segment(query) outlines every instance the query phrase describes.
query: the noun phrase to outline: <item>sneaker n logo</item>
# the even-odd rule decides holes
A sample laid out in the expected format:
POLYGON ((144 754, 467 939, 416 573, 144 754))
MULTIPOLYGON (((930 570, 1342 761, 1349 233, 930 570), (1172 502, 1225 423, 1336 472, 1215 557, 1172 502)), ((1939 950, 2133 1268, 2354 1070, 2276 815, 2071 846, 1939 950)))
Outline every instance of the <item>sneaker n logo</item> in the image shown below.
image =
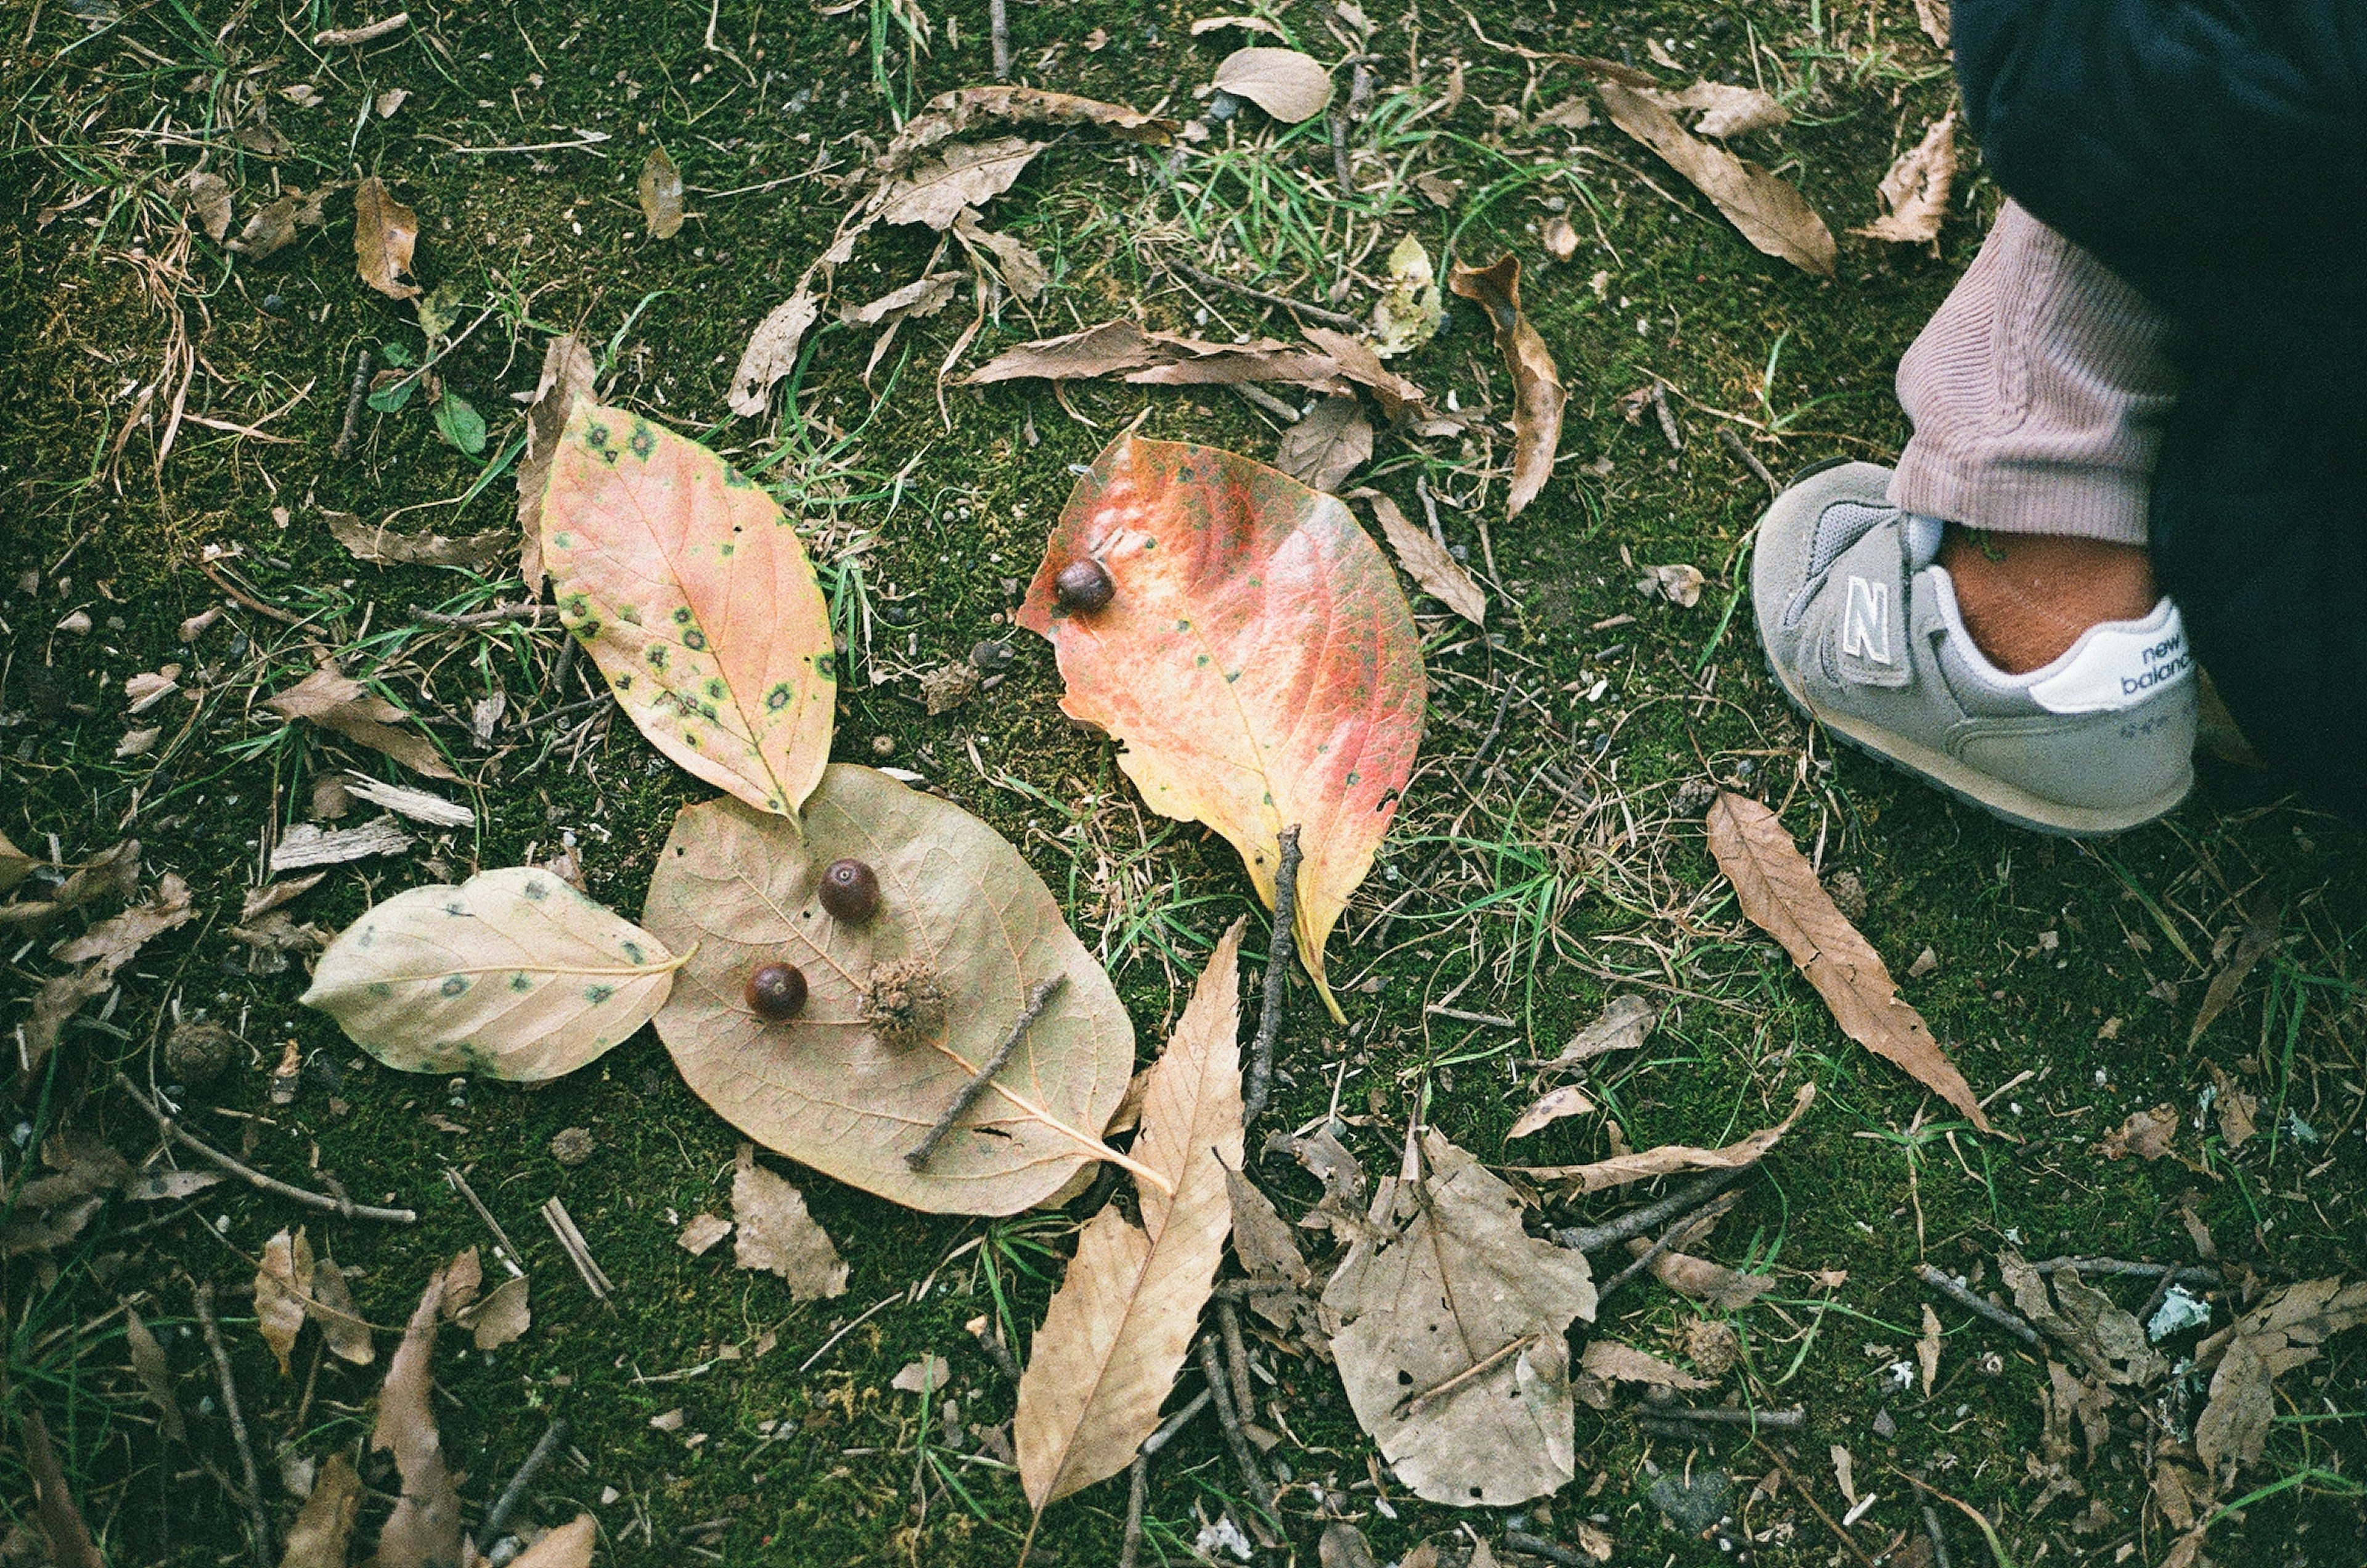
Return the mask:
POLYGON ((1887 585, 1852 575, 1848 579, 1842 626, 1841 649, 1843 656, 1860 658, 1886 666, 1891 663, 1886 615, 1887 585))

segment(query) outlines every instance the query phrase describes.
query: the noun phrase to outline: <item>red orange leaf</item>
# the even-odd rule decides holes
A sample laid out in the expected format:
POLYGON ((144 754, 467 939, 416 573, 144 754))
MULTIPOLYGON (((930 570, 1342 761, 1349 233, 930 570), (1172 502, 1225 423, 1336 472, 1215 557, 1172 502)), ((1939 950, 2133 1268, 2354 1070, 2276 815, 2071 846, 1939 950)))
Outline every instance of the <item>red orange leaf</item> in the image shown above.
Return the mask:
POLYGON ((1324 977, 1324 943, 1350 894, 1366 874, 1413 768, 1427 694, 1413 619, 1387 559, 1339 502, 1250 458, 1206 447, 1120 436, 1079 481, 1054 532, 1018 621, 1052 640, 1067 687, 1063 710, 1125 741, 1118 761, 1156 810, 1215 828, 1240 852, 1260 897, 1272 906, 1281 829, 1297 824, 1305 858, 1297 881, 1297 929, 1301 957, 1334 1018, 1341 1016, 1324 977), (1070 613, 1056 604, 1055 577, 1085 558, 1101 563, 1116 590, 1104 608, 1070 613))
POLYGON ((578 401, 553 452, 541 517, 543 553, 564 625, 584 643, 627 713, 651 742, 688 772, 764 810, 792 817, 818 782, 828 757, 836 693, 832 637, 820 588, 796 531, 768 493, 708 449, 629 412, 578 401))

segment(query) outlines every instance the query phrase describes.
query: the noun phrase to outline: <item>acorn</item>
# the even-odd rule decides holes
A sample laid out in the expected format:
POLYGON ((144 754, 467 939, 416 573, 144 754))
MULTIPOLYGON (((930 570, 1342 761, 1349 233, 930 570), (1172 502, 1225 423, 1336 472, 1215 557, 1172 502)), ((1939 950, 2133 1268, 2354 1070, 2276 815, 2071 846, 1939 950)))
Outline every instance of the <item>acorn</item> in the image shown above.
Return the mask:
POLYGON ((1066 614, 1090 614, 1104 608, 1114 596, 1115 584, 1108 571, 1100 562, 1090 558, 1081 558, 1060 570, 1055 580, 1057 605, 1066 614))
POLYGON ((880 885, 873 869, 862 860, 848 858, 832 863, 821 875, 819 896, 822 908, 836 920, 858 924, 869 920, 878 908, 880 885))
POLYGON ((751 973, 745 989, 745 1000, 750 1010, 766 1022, 784 1022, 798 1014, 808 997, 808 983, 800 968, 786 963, 772 963, 759 966, 751 973))

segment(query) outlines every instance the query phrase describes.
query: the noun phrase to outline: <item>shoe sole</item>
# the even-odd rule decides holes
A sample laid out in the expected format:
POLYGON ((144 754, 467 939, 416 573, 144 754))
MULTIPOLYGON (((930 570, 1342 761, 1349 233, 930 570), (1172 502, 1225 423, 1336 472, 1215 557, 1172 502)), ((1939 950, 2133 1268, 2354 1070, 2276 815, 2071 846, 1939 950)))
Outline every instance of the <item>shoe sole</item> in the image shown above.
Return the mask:
POLYGON ((1764 662, 1792 707, 1856 750, 2011 825, 2047 836, 2079 839, 2110 836, 2150 823, 2176 808, 2191 790, 2191 774, 2173 792, 2148 803, 2112 808, 2083 807, 2050 801, 1979 771, 1942 751, 1856 717, 1823 708, 1800 692, 1786 672, 1771 658, 1764 662))

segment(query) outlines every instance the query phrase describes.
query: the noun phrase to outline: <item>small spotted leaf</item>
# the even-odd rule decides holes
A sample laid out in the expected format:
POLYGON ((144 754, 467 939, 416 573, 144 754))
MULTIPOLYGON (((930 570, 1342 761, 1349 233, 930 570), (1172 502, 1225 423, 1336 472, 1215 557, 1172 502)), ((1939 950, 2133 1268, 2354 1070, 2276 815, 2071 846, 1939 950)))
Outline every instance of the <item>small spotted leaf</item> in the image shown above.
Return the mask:
POLYGON ((1214 448, 1120 436, 1075 485, 1018 619, 1052 641, 1067 687, 1063 710, 1126 742, 1117 761, 1150 806, 1169 816, 1214 827, 1240 852, 1260 897, 1272 907, 1281 829, 1297 824, 1304 858, 1297 886, 1297 949, 1332 1016, 1341 1017, 1325 978, 1324 943, 1351 894, 1366 874, 1413 769, 1426 704, 1426 682, 1414 620, 1386 558, 1340 502, 1259 462, 1214 448), (1063 568, 1088 557, 1102 563, 1116 585, 1104 608, 1070 613, 1057 604, 1055 580, 1063 568))
POLYGON ((704 447, 631 412, 578 401, 553 452, 540 517, 541 545, 563 624, 583 642, 626 712, 651 743, 687 772, 762 810, 794 818, 827 762, 836 697, 832 641, 822 594, 797 532, 767 492, 704 447))
POLYGON ((353 1040, 387 1066, 402 1070, 441 1074, 470 1072, 499 1079, 533 1082, 572 1072, 625 1041, 665 1002, 680 962, 658 938, 597 905, 549 873, 527 866, 485 872, 457 886, 440 885, 410 889, 373 907, 330 942, 302 1001, 331 1014, 353 1040))

